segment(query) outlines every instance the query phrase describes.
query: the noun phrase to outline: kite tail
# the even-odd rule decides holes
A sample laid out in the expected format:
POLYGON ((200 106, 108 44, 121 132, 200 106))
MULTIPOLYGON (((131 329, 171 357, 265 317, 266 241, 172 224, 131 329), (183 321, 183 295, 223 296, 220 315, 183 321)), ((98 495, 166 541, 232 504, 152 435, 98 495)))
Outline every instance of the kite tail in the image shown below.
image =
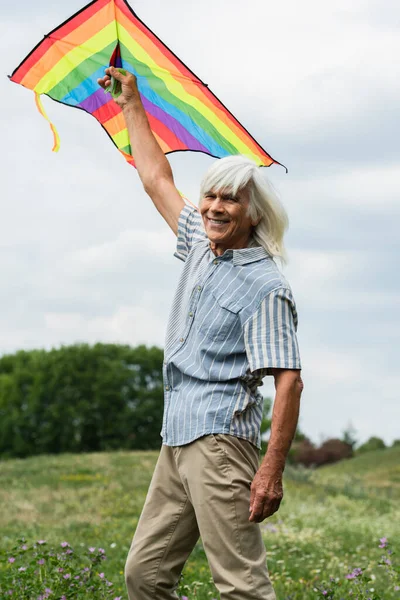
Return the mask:
POLYGON ((40 96, 41 95, 34 91, 35 95, 35 100, 37 108, 40 113, 48 122, 52 131, 54 139, 54 144, 52 150, 54 152, 58 152, 60 145, 60 140, 59 135, 55 127, 48 117, 43 106, 40 96))

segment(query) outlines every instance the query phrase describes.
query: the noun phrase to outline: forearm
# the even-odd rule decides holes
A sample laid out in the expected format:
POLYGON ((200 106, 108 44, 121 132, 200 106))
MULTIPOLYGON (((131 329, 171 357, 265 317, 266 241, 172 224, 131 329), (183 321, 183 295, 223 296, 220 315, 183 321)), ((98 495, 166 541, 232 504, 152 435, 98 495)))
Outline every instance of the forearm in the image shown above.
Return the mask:
POLYGON ((271 434, 269 439, 267 452, 262 463, 261 469, 276 473, 282 473, 284 469, 287 456, 293 439, 295 434, 299 416, 300 400, 303 384, 300 375, 300 371, 292 371, 291 373, 283 374, 282 379, 277 381, 275 398, 271 426, 271 434))
POLYGON ((129 101, 123 108, 123 113, 128 131, 132 153, 138 173, 146 190, 149 191, 157 180, 166 179, 173 181, 173 177, 170 165, 152 132, 142 103, 138 91, 136 96, 129 101))

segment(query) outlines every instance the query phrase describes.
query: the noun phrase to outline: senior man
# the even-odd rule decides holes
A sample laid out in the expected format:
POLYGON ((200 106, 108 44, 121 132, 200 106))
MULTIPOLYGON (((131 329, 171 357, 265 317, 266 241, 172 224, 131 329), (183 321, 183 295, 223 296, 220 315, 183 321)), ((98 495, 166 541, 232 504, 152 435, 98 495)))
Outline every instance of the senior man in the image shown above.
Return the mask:
POLYGON ((144 187, 157 209, 177 236, 176 256, 185 263, 173 302, 166 338, 163 369, 165 398, 162 432, 163 444, 125 566, 126 583, 130 600, 172 600, 177 598, 176 589, 183 567, 200 535, 221 600, 272 600, 276 597, 268 575, 265 549, 258 523, 278 510, 283 495, 282 478, 286 457, 296 429, 302 385, 296 332, 297 318, 292 292, 273 259, 284 255, 283 236, 287 223, 286 213, 254 162, 242 156, 228 157, 215 162, 202 181, 199 211, 184 201, 175 186, 170 166, 151 131, 133 74, 123 75, 112 66, 98 83, 104 88, 109 85, 111 76, 120 81, 122 93, 116 101, 123 111, 138 172, 144 187), (264 400, 258 390, 265 375, 273 375, 276 389, 270 438, 265 458, 259 467, 260 428, 264 400))

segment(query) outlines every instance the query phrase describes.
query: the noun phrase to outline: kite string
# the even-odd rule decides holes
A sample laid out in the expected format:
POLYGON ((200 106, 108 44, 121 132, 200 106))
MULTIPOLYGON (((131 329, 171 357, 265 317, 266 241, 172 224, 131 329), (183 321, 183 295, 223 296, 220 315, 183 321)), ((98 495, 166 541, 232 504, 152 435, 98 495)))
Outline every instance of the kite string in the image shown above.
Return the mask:
POLYGON ((40 96, 41 95, 34 91, 35 95, 35 100, 37 108, 40 113, 48 122, 52 131, 54 139, 54 144, 52 150, 54 152, 58 152, 60 145, 60 140, 59 135, 55 127, 47 115, 43 106, 40 96))

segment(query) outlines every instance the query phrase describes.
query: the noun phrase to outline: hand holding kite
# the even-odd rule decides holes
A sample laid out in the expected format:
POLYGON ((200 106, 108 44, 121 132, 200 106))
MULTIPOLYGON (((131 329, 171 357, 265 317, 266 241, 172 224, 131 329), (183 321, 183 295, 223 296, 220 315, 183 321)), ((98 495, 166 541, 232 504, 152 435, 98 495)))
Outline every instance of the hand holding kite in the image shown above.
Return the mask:
MULTIPOLYGON (((44 94, 59 102, 81 109, 93 115, 102 125, 114 143, 129 163, 134 164, 126 125, 120 106, 98 86, 98 79, 104 77, 105 68, 112 66, 132 73, 137 77, 138 90, 152 131, 164 153, 192 150, 220 158, 232 154, 246 154, 259 165, 268 166, 275 162, 209 89, 136 15, 125 0, 94 0, 51 32, 38 44, 12 73, 11 80, 33 90, 39 110, 47 118, 39 97, 44 94)), ((58 150, 59 144, 55 127, 51 125, 55 139, 54 150, 58 150)), ((113 86, 114 95, 118 90, 113 86)))
POLYGON ((111 93, 111 94, 118 105, 123 109, 130 101, 134 101, 136 99, 140 100, 140 94, 137 85, 137 79, 133 74, 121 69, 117 69, 113 67, 110 67, 105 70, 105 76, 97 80, 99 85, 103 88, 106 93, 111 93))

